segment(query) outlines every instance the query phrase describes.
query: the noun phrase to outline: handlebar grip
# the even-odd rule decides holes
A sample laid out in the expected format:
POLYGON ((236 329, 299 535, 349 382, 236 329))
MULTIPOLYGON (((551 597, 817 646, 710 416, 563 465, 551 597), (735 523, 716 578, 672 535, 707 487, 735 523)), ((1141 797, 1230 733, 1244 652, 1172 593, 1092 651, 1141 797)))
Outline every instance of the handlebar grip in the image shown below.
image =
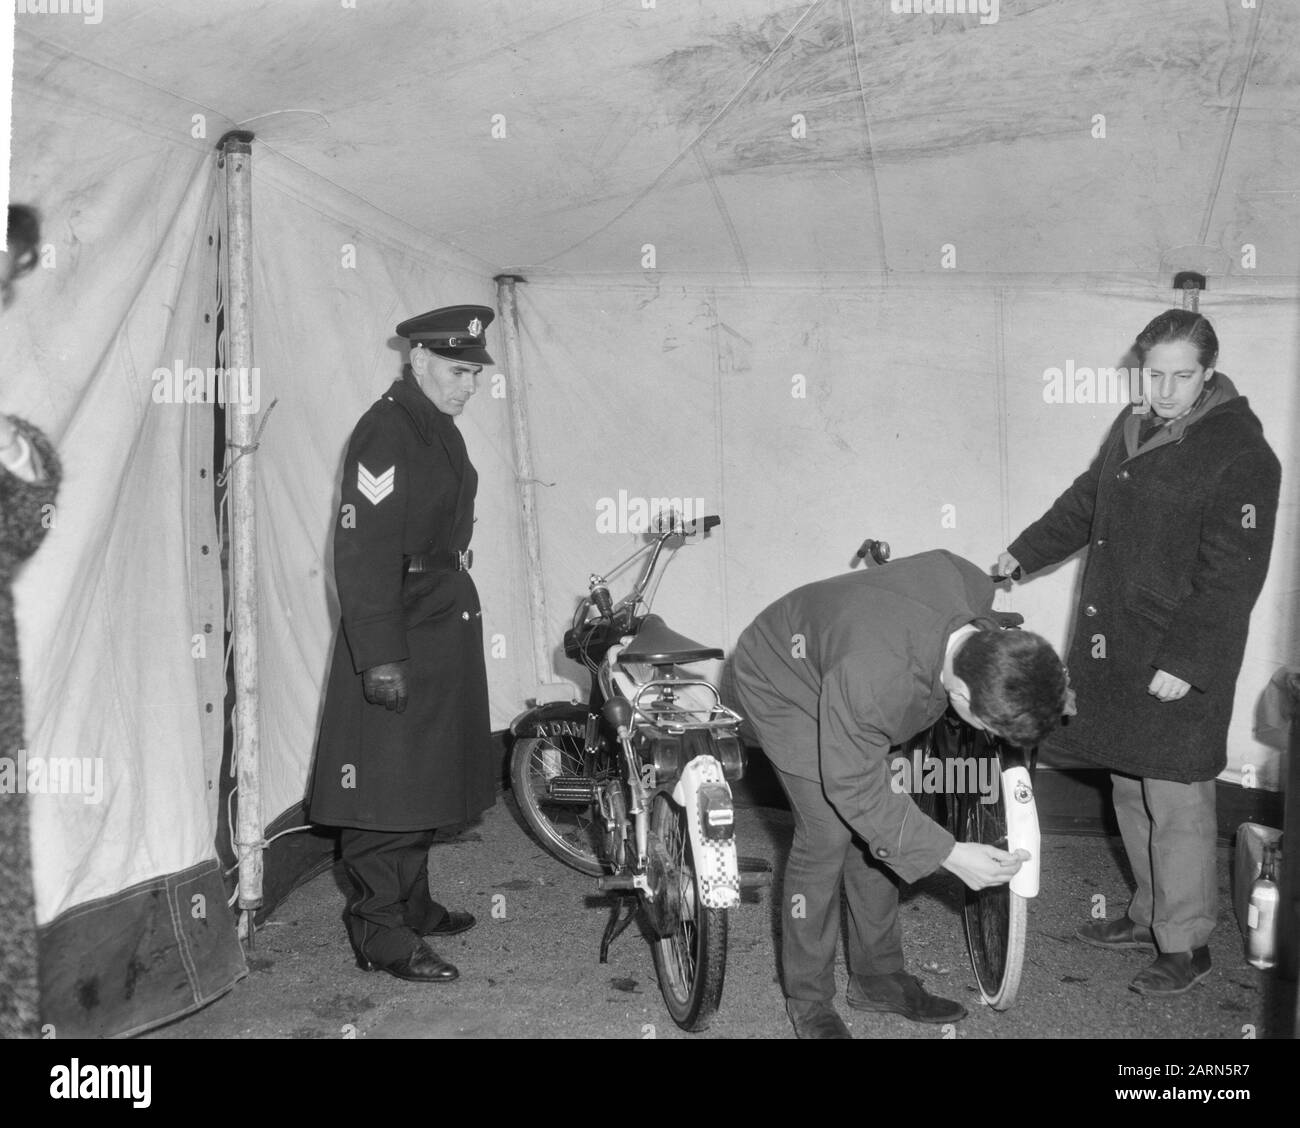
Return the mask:
POLYGON ((884 564, 889 561, 891 552, 889 543, 869 538, 862 543, 856 554, 857 559, 866 560, 868 555, 875 564, 884 564))
POLYGON ((604 618, 610 618, 612 615, 612 602, 608 589, 603 586, 598 586, 592 589, 591 595, 599 611, 604 618))
POLYGON ((1008 575, 1003 575, 996 573, 992 573, 990 577, 993 582, 997 583, 1009 580, 1020 581, 1022 574, 1022 569, 1017 567, 1008 575))
POLYGON ((721 518, 717 515, 710 515, 702 518, 702 528, 706 531, 721 524, 721 518))

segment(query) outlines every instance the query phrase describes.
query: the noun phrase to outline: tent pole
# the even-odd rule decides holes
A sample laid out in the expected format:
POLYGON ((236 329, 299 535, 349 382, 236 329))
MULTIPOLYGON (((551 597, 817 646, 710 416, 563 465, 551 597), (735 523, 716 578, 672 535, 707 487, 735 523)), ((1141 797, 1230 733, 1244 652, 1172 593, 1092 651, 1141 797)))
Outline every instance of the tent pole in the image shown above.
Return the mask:
POLYGON ((1205 275, 1195 271, 1188 270, 1180 272, 1176 275, 1174 282, 1174 289, 1181 291, 1183 311, 1199 312, 1199 295, 1207 286, 1207 280, 1205 275))
MULTIPOLYGON (((230 584, 233 609, 235 704, 234 732, 238 790, 236 843, 238 852, 238 903, 245 916, 250 947, 254 938, 253 911, 263 904, 263 835, 259 756, 255 504, 254 413, 236 410, 228 412, 231 492, 230 584)), ((229 132, 219 143, 226 179, 229 292, 227 306, 227 376, 253 370, 251 241, 252 235, 251 184, 251 132, 229 132)))
POLYGON ((554 682, 547 642, 547 619, 530 436, 528 423, 515 287, 520 278, 509 274, 496 277, 499 313, 506 349, 508 396, 511 417, 516 484, 519 499, 529 598, 529 608, 536 679, 539 687, 554 682))

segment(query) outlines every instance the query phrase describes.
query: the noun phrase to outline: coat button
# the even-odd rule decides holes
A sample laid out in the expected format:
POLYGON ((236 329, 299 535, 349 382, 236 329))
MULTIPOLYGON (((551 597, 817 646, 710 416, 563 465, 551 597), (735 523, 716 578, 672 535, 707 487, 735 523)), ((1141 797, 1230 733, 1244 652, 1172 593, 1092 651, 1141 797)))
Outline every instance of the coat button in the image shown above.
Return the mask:
POLYGON ((465 611, 466 612, 462 612, 462 616, 463 620, 467 621, 471 618, 469 612, 465 611))
POLYGON ((1086 616, 1093 617, 1098 613, 1095 605, 1090 604, 1084 607, 1084 613, 1086 616))
POLYGON ((1128 470, 1122 470, 1117 474, 1117 478, 1122 481, 1126 481, 1130 479, 1131 475, 1128 470))
POLYGON ((889 852, 887 848, 882 846, 877 848, 875 852, 876 856, 883 859, 889 857, 889 852))
POLYGON ((1103 547, 1107 543, 1106 538, 1098 538, 1096 542, 1096 547, 1103 547))

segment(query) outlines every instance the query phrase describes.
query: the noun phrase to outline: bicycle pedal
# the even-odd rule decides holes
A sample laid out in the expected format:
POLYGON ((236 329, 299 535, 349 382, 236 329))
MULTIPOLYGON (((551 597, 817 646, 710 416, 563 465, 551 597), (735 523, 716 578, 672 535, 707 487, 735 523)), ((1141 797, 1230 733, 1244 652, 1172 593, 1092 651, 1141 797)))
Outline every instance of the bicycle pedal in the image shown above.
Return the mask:
POLYGON ((583 776, 561 776, 552 777, 548 783, 547 799, 554 803, 570 803, 578 805, 586 805, 594 801, 595 793, 593 781, 583 776))
POLYGON ((743 856, 737 858, 737 867, 740 874, 751 873, 771 873, 773 869, 772 863, 763 858, 743 856))

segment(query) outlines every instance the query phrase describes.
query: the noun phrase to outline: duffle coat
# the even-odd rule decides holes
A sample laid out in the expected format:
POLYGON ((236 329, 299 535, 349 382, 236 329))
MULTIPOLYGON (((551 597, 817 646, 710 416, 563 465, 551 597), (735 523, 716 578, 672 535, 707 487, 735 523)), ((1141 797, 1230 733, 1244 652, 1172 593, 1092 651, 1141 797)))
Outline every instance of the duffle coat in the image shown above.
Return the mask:
POLYGON ((1226 764, 1226 737, 1251 614, 1269 567, 1281 469, 1246 398, 1237 396, 1226 376, 1217 375, 1230 397, 1180 429, 1129 452, 1138 421, 1127 407, 1110 429, 1092 465, 1008 547, 1026 574, 1036 572, 1088 548, 1067 663, 1079 710, 1045 742, 1072 762, 1080 759, 1131 775, 1187 783, 1215 778, 1226 764), (1159 669, 1190 683, 1192 689, 1180 700, 1162 702, 1146 690, 1159 669))

